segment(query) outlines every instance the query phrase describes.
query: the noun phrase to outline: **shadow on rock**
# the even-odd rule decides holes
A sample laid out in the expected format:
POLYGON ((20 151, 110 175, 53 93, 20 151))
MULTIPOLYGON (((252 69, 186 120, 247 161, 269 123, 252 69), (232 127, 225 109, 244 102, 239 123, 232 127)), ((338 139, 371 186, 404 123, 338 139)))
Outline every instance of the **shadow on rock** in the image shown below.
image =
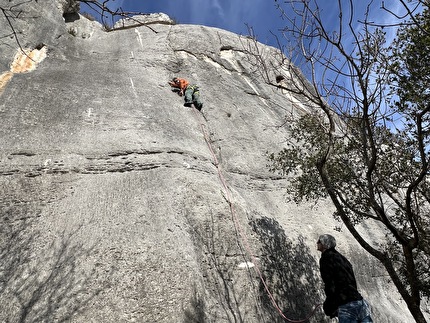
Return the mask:
POLYGON ((244 260, 243 252, 238 247, 236 237, 230 226, 228 227, 223 227, 222 221, 218 221, 223 215, 215 216, 211 213, 211 220, 199 225, 192 223, 194 228, 199 228, 200 231, 194 230, 193 235, 202 253, 201 265, 203 273, 202 285, 195 287, 194 295, 189 299, 188 309, 184 311, 184 323, 227 322, 261 322, 261 319, 255 319, 256 314, 255 303, 255 299, 259 296, 253 290, 258 291, 257 283, 254 287, 248 285, 256 280, 246 273, 237 270, 237 263, 244 260))
MULTIPOLYGON (((286 317, 292 320, 300 320, 309 317, 316 306, 324 300, 321 290, 322 286, 319 276, 319 268, 317 263, 310 253, 309 249, 304 242, 304 238, 300 236, 296 242, 294 243, 287 238, 284 230, 276 220, 265 217, 253 221, 250 223, 259 240, 262 244, 261 266, 265 281, 276 302, 286 317)), ((260 294, 267 318, 264 322, 286 322, 272 303, 262 283, 260 283, 260 294)), ((317 309, 308 322, 328 322, 321 309, 317 309)))
POLYGON ((184 312, 184 318, 183 322, 186 323, 203 323, 208 322, 206 318, 206 306, 203 297, 201 297, 198 293, 197 289, 195 287, 193 294, 193 295, 190 300, 189 309, 185 309, 184 312))
POLYGON ((33 210, 15 206, 6 207, 2 206, 0 216, 0 300, 2 307, 0 314, 0 322, 61 322, 68 321, 75 315, 86 310, 91 302, 102 290, 88 290, 87 285, 96 278, 94 270, 85 271, 77 265, 90 254, 91 250, 86 250, 79 244, 73 242, 73 237, 76 232, 56 238, 52 243, 45 245, 41 242, 42 236, 36 229, 35 223, 38 219, 38 213, 33 210))

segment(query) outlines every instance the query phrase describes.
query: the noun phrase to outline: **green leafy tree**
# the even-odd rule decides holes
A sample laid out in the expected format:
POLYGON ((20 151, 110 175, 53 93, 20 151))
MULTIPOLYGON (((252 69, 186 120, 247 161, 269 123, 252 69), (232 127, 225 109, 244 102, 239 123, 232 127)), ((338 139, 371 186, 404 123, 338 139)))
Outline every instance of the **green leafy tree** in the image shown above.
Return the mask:
MULTIPOLYGON (((292 8, 285 10, 279 5, 286 23, 283 33, 290 46, 284 48, 292 60, 303 63, 302 67, 309 80, 304 79, 292 64, 283 60, 275 71, 268 71, 267 64, 261 67, 268 83, 306 99, 308 112, 290 122, 292 140, 284 150, 269 155, 272 170, 281 172, 291 178, 289 192, 297 202, 329 197, 335 206, 334 216, 341 221, 363 248, 382 263, 408 307, 416 322, 427 322, 420 307, 422 297, 430 297, 430 234, 429 219, 430 203, 429 170, 430 66, 430 17, 426 1, 400 2, 404 7, 404 15, 398 18, 398 33, 394 42, 387 44, 387 26, 377 25, 369 19, 372 1, 368 5, 361 20, 357 19, 358 12, 352 1, 337 1, 337 29, 328 28, 317 1, 298 0, 289 2, 292 8), (368 241, 357 226, 364 221, 381 228, 386 237, 378 241, 368 241), (277 73, 276 83, 271 81, 270 74, 277 73)), ((390 8, 382 8, 388 13, 390 8)))

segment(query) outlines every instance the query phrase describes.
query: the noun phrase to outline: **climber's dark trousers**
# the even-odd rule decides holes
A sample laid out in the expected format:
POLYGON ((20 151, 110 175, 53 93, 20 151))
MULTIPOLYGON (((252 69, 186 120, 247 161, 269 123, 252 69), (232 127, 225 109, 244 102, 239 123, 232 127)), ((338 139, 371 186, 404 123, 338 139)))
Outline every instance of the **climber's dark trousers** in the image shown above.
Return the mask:
POLYGON ((195 86, 192 85, 187 87, 184 94, 185 96, 185 104, 189 104, 194 103, 195 107, 200 110, 201 109, 203 105, 200 99, 199 88, 196 86, 195 86))

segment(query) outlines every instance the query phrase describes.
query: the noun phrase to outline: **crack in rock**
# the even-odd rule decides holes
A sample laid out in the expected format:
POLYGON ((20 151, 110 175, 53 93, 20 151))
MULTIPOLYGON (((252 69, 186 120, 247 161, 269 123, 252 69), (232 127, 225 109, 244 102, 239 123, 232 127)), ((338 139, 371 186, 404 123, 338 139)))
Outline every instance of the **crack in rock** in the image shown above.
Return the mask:
POLYGON ((120 151, 112 152, 102 156, 87 156, 77 155, 61 156, 63 160, 47 159, 42 163, 41 157, 34 153, 24 152, 17 152, 9 155, 9 159, 18 158, 26 158, 25 164, 20 168, 15 166, 11 169, 7 169, 7 165, 0 168, 0 176, 8 176, 21 174, 27 177, 34 177, 46 174, 64 174, 73 173, 86 174, 119 173, 137 171, 144 171, 159 168, 184 168, 201 171, 209 173, 208 167, 204 167, 201 162, 206 160, 208 164, 212 165, 208 159, 185 151, 170 149, 165 151, 161 150, 127 151, 120 151), (28 158, 38 159, 32 163, 28 161, 28 158), (64 159, 69 159, 65 163, 64 159))

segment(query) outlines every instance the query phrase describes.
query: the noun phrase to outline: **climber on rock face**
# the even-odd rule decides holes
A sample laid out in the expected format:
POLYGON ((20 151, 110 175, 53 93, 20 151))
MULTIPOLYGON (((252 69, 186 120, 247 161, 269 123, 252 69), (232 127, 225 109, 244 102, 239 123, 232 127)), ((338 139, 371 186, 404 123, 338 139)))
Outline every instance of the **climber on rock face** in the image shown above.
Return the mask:
POLYGON ((184 105, 188 107, 191 107, 193 103, 196 108, 196 109, 201 110, 203 106, 203 104, 200 99, 199 87, 197 85, 193 85, 189 83, 186 79, 174 77, 171 81, 168 82, 170 86, 174 88, 179 90, 178 94, 181 96, 185 95, 185 101, 184 105))
POLYGON ((184 93, 189 84, 189 83, 186 79, 174 77, 171 81, 168 82, 170 86, 171 86, 180 90, 179 91, 178 93, 180 96, 184 95, 184 93))

